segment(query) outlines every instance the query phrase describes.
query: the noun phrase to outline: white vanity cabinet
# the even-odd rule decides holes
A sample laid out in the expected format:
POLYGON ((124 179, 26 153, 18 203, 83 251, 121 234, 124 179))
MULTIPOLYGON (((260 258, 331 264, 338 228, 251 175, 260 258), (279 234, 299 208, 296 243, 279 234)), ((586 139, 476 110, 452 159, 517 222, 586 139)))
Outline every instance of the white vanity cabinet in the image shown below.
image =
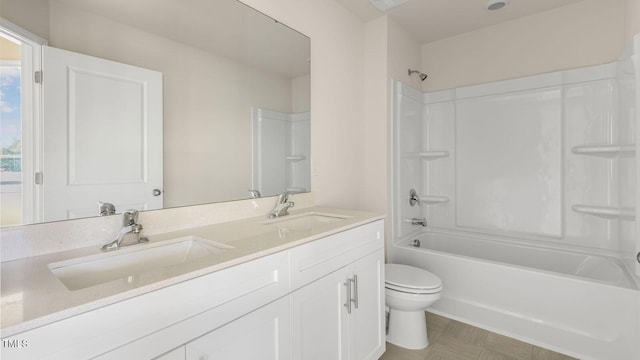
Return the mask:
POLYGON ((52 359, 66 360, 71 359, 151 359, 165 353, 242 316, 261 306, 290 293, 289 268, 289 251, 284 251, 260 258, 153 291, 18 334, 7 339, 28 339, 30 346, 23 349, 2 349, 2 359, 52 359))
POLYGON ((293 287, 303 286, 292 293, 292 358, 301 360, 314 359, 351 359, 355 360, 378 359, 384 351, 385 342, 384 327, 384 281, 383 222, 379 221, 291 250, 291 279, 293 287))
POLYGON ((180 347, 160 356, 154 359, 155 360, 185 360, 186 354, 186 346, 180 346, 180 347))
POLYGON ((328 359, 376 360, 384 353, 384 307, 383 280, 384 255, 382 250, 378 250, 352 264, 331 273, 294 292, 291 296, 292 316, 292 358, 300 360, 328 359))
POLYGON ((2 359, 157 359, 166 360, 235 359, 299 360, 312 359, 346 359, 361 360, 378 359, 384 351, 384 259, 383 220, 378 220, 237 265, 52 323, 8 338, 27 339, 36 346, 9 353, 3 351, 2 359), (350 304, 351 311, 343 305, 350 304))
POLYGON ((290 360, 290 309, 288 297, 284 297, 238 319, 191 342, 186 345, 186 360, 235 359, 290 360))

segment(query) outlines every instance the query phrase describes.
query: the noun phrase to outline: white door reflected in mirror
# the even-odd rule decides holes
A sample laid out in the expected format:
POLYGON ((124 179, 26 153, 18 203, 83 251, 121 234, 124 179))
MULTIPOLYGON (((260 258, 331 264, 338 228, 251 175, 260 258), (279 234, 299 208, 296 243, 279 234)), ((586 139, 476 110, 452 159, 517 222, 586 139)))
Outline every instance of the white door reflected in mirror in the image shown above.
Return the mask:
POLYGON ((162 92, 162 73, 142 68, 50 47, 43 46, 43 71, 47 78, 43 80, 44 117, 43 202, 43 220, 49 221, 96 216, 96 203, 105 198, 118 209, 132 208, 139 210, 159 209, 163 207, 162 187, 163 181, 162 123, 163 119, 162 92))

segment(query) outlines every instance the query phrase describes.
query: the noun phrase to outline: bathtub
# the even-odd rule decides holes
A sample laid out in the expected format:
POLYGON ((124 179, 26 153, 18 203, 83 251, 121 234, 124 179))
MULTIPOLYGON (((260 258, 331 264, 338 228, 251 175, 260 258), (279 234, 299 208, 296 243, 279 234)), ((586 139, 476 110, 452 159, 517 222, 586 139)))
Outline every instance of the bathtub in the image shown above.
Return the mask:
POLYGON ((640 294, 637 284, 618 259, 507 242, 489 238, 429 231, 400 241, 389 248, 389 262, 403 263, 427 269, 441 278, 444 288, 442 298, 429 309, 430 311, 581 359, 640 359, 640 294), (419 247, 414 246, 417 239, 419 247))

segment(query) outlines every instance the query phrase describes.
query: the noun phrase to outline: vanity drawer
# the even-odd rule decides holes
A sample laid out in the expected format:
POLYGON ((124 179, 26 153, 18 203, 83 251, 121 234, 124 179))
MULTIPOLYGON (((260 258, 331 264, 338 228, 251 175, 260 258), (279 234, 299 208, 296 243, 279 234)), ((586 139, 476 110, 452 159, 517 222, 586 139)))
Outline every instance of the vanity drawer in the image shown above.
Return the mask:
POLYGON ((360 258, 371 253, 376 250, 384 247, 384 220, 379 220, 331 236, 291 249, 291 288, 296 289, 351 263, 360 258))
POLYGON ((282 252, 218 271, 181 283, 158 290, 44 326, 9 338, 29 339, 30 347, 14 351, 3 351, 3 355, 10 359, 80 359, 97 357, 101 359, 153 358, 233 320, 256 308, 283 296, 289 292, 289 261, 288 252, 282 252))

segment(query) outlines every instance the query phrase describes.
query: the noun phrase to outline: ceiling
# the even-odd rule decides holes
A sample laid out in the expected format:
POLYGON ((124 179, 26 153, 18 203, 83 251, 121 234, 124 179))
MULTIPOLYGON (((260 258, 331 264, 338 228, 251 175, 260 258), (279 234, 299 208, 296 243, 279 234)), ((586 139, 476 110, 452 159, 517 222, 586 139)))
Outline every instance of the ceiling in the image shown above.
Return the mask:
MULTIPOLYGON (((487 11, 488 0, 408 0, 407 2, 386 12, 390 17, 416 39, 420 44, 424 44, 496 24, 575 3, 584 0, 508 0, 508 5, 497 11, 487 11)), ((369 21, 384 15, 384 13, 379 11, 367 0, 335 0, 363 21, 369 21)))

